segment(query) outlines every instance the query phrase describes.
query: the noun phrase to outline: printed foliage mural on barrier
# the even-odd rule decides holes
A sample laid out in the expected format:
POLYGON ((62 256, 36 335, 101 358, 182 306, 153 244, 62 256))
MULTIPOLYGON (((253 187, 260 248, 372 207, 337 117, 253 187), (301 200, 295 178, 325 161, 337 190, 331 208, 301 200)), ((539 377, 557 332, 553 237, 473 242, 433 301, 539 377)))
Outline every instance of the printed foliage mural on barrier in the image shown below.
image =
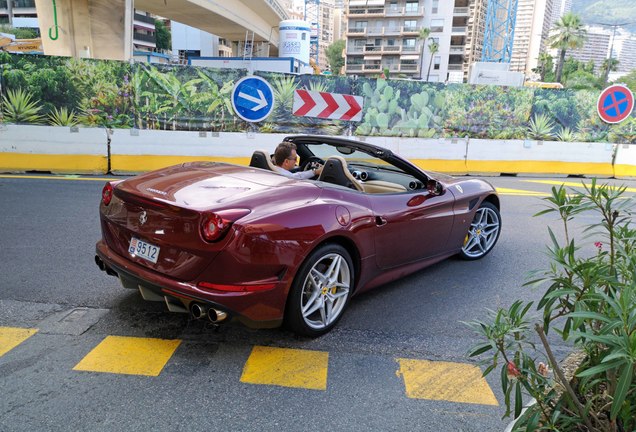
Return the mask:
POLYGON ((542 89, 431 83, 416 81, 256 72, 270 83, 274 91, 275 103, 271 116, 256 124, 243 121, 233 111, 231 96, 234 85, 248 71, 139 63, 132 65, 125 62, 0 53, 2 88, 1 106, 2 122, 9 123, 67 126, 81 125, 114 128, 133 128, 163 130, 325 134, 330 135, 393 136, 432 138, 457 137, 495 139, 522 139, 599 142, 636 143, 636 113, 622 123, 611 125, 602 122, 596 112, 596 104, 601 91, 542 89), (345 122, 292 115, 294 93, 297 89, 364 96, 363 119, 359 122, 345 122))

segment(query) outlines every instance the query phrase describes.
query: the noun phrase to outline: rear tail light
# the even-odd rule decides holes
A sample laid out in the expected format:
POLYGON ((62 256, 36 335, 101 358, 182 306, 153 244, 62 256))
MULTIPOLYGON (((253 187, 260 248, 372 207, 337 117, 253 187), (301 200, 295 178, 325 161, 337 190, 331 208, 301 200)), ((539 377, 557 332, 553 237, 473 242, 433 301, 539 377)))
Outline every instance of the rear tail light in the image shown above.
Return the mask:
POLYGON ((105 206, 108 206, 112 199, 113 193, 113 186, 109 181, 104 187, 102 191, 102 201, 105 206))
POLYGON ((201 234, 204 239, 209 242, 215 242, 221 240, 228 231, 232 223, 251 212, 247 209, 235 209, 233 210, 226 210, 214 213, 210 213, 204 214, 201 224, 201 234))

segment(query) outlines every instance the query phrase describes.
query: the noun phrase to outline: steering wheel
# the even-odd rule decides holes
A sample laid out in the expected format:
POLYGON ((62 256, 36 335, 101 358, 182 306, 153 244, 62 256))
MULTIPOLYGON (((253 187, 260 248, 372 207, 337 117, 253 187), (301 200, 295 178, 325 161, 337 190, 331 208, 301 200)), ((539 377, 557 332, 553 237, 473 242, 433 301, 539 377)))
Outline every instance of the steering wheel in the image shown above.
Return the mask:
POLYGON ((305 161, 301 167, 301 170, 304 171, 312 170, 319 167, 320 166, 325 164, 324 160, 320 158, 315 156, 311 156, 305 161))

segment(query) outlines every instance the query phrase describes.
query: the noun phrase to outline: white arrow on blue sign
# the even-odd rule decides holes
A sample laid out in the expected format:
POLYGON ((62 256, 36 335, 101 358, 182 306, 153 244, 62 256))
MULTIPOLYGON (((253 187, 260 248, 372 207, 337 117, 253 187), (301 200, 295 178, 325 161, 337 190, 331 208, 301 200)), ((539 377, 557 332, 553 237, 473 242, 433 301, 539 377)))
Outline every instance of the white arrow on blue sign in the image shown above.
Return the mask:
POLYGON ((266 118, 271 112, 274 106, 274 97, 273 90, 269 83, 263 78, 254 76, 249 76, 239 80, 234 87, 232 94, 232 101, 233 107, 237 115, 244 120, 250 122, 258 122, 266 118))

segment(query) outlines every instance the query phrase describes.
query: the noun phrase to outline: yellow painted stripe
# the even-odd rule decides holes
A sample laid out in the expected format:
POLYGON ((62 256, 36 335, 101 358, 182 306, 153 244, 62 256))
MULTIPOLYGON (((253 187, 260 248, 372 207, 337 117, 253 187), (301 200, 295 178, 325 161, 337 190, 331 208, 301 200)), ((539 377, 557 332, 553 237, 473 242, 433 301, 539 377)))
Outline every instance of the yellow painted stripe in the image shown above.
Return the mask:
MULTIPOLYGON (((557 185, 555 186, 561 185, 569 187, 577 187, 582 188, 584 184, 589 187, 591 186, 591 182, 587 181, 588 182, 576 182, 566 181, 544 180, 524 180, 525 182, 552 185, 557 185)), ((626 188, 626 192, 636 192, 636 188, 626 188)), ((597 181, 597 185, 603 183, 603 180, 597 181)))
POLYGON ((327 382, 328 356, 327 352, 259 346, 254 346, 244 368, 240 381, 244 383, 271 385, 318 390, 326 390, 327 382))
POLYGON ((465 160, 453 160, 431 159, 411 159, 410 161, 417 166, 425 170, 441 172, 446 173, 465 174, 468 172, 466 162, 465 160))
POLYGON ((204 161, 211 161, 231 163, 246 166, 249 164, 251 157, 227 157, 205 156, 180 156, 134 155, 111 155, 111 172, 141 172, 150 171, 187 162, 204 161))
POLYGON ((515 189, 503 188, 497 187, 496 190, 500 195, 523 196, 534 196, 541 197, 548 196, 551 194, 541 192, 521 190, 515 189))
POLYGON ((614 177, 621 178, 625 177, 630 178, 635 178, 636 176, 636 166, 631 165, 619 164, 615 164, 614 167, 614 177))
POLYGON ((556 174, 587 175, 596 175, 613 176, 614 172, 611 163, 584 163, 570 162, 548 161, 486 161, 467 160, 467 165, 468 171, 472 173, 513 173, 556 174))
POLYGON ((37 329, 29 328, 0 327, 0 357, 2 356, 23 342, 33 335, 38 331, 37 329))
POLYGON ((482 376, 481 370, 476 366, 462 363, 442 362, 436 362, 424 360, 402 359, 397 359, 400 366, 397 374, 403 378, 408 398, 436 400, 487 405, 498 405, 497 400, 487 382, 482 376))
POLYGON ((122 374, 152 376, 158 376, 163 368, 180 344, 181 340, 170 340, 147 338, 108 336, 75 366, 72 370, 122 374))
POLYGON ((49 171, 57 173, 84 173, 105 174, 107 171, 107 157, 102 155, 79 155, 57 154, 32 154, 10 153, 0 153, 0 171, 49 171))
POLYGON ((58 176, 48 176, 44 175, 40 176, 30 175, 0 175, 0 178, 7 178, 30 179, 64 180, 79 181, 108 181, 121 180, 118 178, 105 178, 93 177, 89 178, 85 177, 65 176, 62 175, 58 176))

